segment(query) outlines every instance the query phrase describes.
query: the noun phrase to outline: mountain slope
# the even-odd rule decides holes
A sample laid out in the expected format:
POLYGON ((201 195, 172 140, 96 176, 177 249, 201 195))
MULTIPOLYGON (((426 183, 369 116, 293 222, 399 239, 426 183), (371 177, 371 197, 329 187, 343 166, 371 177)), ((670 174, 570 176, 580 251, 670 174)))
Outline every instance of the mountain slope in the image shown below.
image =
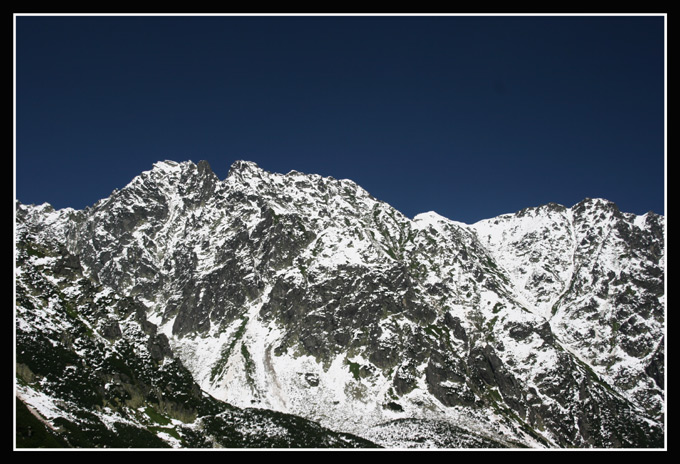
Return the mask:
MULTIPOLYGON (((588 199, 571 208, 550 204, 466 226, 429 212, 411 220, 350 181, 292 172, 285 175, 266 172, 248 161, 235 162, 226 180, 219 180, 206 164, 163 162, 132 180, 126 187, 83 211, 53 210, 47 206, 17 206, 17 370, 24 399, 30 406, 48 397, 69 395, 49 383, 73 371, 80 410, 108 410, 132 416, 131 422, 149 432, 149 440, 174 446, 208 446, 211 442, 200 433, 219 416, 225 436, 249 414, 292 414, 344 434, 349 445, 472 447, 518 446, 539 447, 663 447, 665 218, 652 213, 639 217, 621 212, 610 202, 588 199), (42 352, 52 344, 65 360, 37 376, 42 352), (164 426, 145 424, 140 412, 150 408, 163 416, 164 426)), ((53 404, 55 418, 63 410, 53 404)), ((326 447, 338 444, 325 437, 326 447)))
POLYGON ((120 295, 88 278, 78 260, 60 245, 64 235, 43 236, 43 221, 58 218, 63 214, 71 221, 77 219, 71 211, 55 212, 48 207, 34 208, 20 207, 18 213, 16 287, 16 342, 17 406, 24 414, 17 414, 17 446, 46 447, 124 447, 145 448, 186 447, 193 448, 216 447, 376 447, 366 440, 331 431, 298 417, 262 410, 242 410, 218 401, 202 392, 180 360, 174 356, 168 340, 146 316, 146 308, 134 297, 120 295), (36 416, 44 426, 44 433, 36 424, 36 416))

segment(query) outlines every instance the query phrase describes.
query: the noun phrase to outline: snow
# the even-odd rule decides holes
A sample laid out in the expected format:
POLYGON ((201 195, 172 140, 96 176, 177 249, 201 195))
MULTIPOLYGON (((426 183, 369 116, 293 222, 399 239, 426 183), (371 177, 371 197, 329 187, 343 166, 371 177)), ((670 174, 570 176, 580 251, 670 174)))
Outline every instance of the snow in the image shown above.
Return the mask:
POLYGON ((433 211, 429 212, 421 213, 415 216, 413 220, 416 227, 420 229, 426 229, 431 227, 438 231, 441 235, 445 234, 444 230, 442 226, 444 222, 449 220, 433 211))
POLYGON ((645 215, 636 215, 633 222, 635 226, 641 229, 645 229, 646 228, 647 214, 643 214, 645 215))
POLYGON ((17 397, 31 408, 35 410, 41 416, 49 421, 50 420, 59 417, 63 417, 69 420, 74 420, 73 416, 66 413, 62 405, 57 405, 53 398, 45 394, 30 387, 21 384, 15 383, 15 393, 17 397))
MULTIPOLYGON (((153 164, 153 170, 162 172, 168 174, 174 174, 180 172, 182 166, 181 164, 171 160, 163 160, 165 161, 160 161, 153 164)), ((189 163, 191 162, 186 162, 189 163)))
MULTIPOLYGON (((284 278, 303 286, 310 275, 318 282, 333 277, 341 268, 362 268, 368 276, 399 265, 409 266, 414 289, 426 295, 429 288, 442 288, 446 299, 425 295, 432 307, 460 318, 464 330, 477 335, 475 327, 492 327, 492 334, 505 348, 496 353, 527 386, 534 377, 555 365, 560 354, 535 332, 520 341, 507 335, 511 324, 522 323, 535 328, 548 321, 563 348, 606 378, 606 372, 595 363, 602 355, 580 342, 594 322, 576 318, 569 311, 587 305, 592 293, 565 300, 574 279, 588 275, 590 268, 576 266, 577 258, 591 266, 600 265, 618 275, 634 271, 639 262, 623 260, 609 221, 597 223, 602 229, 596 248, 579 247, 587 231, 593 231, 593 219, 586 213, 578 224, 571 209, 528 208, 522 215, 508 214, 469 225, 447 219, 433 211, 422 213, 410 220, 373 198, 353 182, 291 172, 286 175, 267 173, 253 163, 241 162, 225 181, 217 183, 215 196, 197 210, 189 210, 180 191, 179 176, 193 165, 163 160, 125 187, 130 193, 152 181, 167 204, 168 214, 162 224, 145 224, 131 231, 132 243, 110 259, 103 271, 123 270, 138 250, 165 281, 172 281, 178 268, 171 256, 177 251, 193 253, 195 260, 189 278, 200 281, 226 265, 218 257, 232 239, 245 230, 250 241, 269 208, 281 219, 289 219, 313 232, 313 237, 289 265, 275 271, 261 271, 261 250, 244 246, 234 255, 246 270, 246 278, 266 283, 257 299, 247 302, 236 319, 226 327, 214 323, 208 333, 178 337, 173 334, 174 319, 163 319, 166 303, 182 294, 176 289, 166 286, 150 299, 143 295, 135 297, 147 307, 147 317, 169 340, 173 350, 206 393, 240 407, 260 407, 300 415, 333 429, 371 437, 391 445, 400 444, 388 434, 404 432, 382 425, 399 417, 441 419, 487 436, 517 437, 496 414, 442 406, 429 392, 424 376, 427 361, 416 367, 417 386, 398 400, 403 413, 385 408, 394 374, 376 369, 375 375, 356 379, 349 364, 372 365, 361 353, 342 354, 324 362, 292 350, 277 355, 284 333, 276 323, 262 320, 259 315, 276 280, 284 278), (461 257, 464 249, 480 254, 466 260, 461 257), (471 270, 482 271, 479 283, 470 277, 471 270), (246 199, 235 204, 229 195, 243 194, 246 199), (386 249, 402 253, 404 257, 391 255, 386 249), (224 360, 225 350, 231 346, 230 356, 224 360), (495 277, 494 269, 509 281, 495 277), (499 285, 485 288, 486 281, 499 285)), ((400 333, 422 329, 415 323, 399 316, 382 321, 382 342, 390 342, 400 333)), ((33 213, 63 237, 68 210, 55 211, 43 204, 33 213)), ((25 387, 22 394, 48 416, 59 410, 48 398, 25 387)), ((634 359, 619 348, 609 353, 623 359, 614 371, 643 371, 644 359, 634 359)), ((106 244, 116 243, 101 214, 93 220, 96 241, 106 244)), ((612 307, 608 299, 597 299, 599 321, 611 319, 612 307)), ((41 324, 55 318, 57 300, 51 300, 43 308, 41 324)), ((53 267, 56 257, 30 258, 33 267, 53 267)), ((95 302, 117 295, 106 284, 95 296, 95 302)), ((130 211, 144 206, 135 194, 130 203, 116 206, 130 211)), ((131 278, 129 289, 140 283, 155 282, 155 276, 131 278)), ((646 215, 632 218, 632 225, 646 229, 646 215)), ((18 318, 18 326, 27 330, 39 323, 18 318)), ((131 322, 120 324, 125 333, 138 328, 131 322)), ((76 287, 64 287, 62 294, 75 297, 76 287)), ((601 337, 611 336, 610 327, 598 327, 601 337)), ((171 435, 161 434, 170 444, 179 445, 171 435)), ((588 208, 606 204, 604 200, 593 200, 588 208)), ((431 437, 423 444, 432 446, 437 440, 431 437)), ((60 280, 52 279, 54 287, 62 287, 60 280)))

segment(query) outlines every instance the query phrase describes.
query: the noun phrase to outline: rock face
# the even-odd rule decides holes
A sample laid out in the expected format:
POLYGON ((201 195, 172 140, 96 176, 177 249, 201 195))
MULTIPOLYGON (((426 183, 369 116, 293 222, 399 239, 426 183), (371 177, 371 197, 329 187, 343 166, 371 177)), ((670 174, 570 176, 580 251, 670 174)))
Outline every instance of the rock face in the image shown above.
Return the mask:
POLYGON ((67 431, 77 446, 97 443, 72 431, 84 420, 103 437, 136 427, 151 444, 175 446, 318 446, 459 447, 664 447, 665 219, 651 212, 641 217, 622 212, 611 202, 590 198, 570 208, 550 203, 466 226, 430 212, 408 219, 352 182, 293 172, 284 175, 266 172, 251 162, 237 161, 224 181, 218 179, 207 164, 163 162, 135 178, 129 185, 82 212, 16 204, 17 389, 28 406, 43 404, 42 414, 54 428, 67 431), (260 441, 247 438, 244 423, 262 421, 260 441), (289 433, 308 438, 299 442, 282 439, 289 433))

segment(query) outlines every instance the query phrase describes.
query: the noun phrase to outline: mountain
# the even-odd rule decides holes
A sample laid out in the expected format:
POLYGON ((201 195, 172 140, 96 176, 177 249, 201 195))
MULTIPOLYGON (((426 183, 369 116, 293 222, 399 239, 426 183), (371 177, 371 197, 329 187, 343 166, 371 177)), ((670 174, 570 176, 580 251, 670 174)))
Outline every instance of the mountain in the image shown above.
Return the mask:
MULTIPOLYGON (((589 198, 570 208, 552 203, 468 225, 428 212, 410 219, 350 181, 292 171, 285 175, 267 172, 250 162, 235 161, 226 179, 220 180, 206 163, 164 161, 133 179, 127 186, 84 210, 54 210, 50 205, 15 205, 16 389, 18 403, 36 414, 49 437, 73 447, 298 447, 477 448, 506 447, 663 448, 665 441, 665 218, 651 212, 641 216, 621 212, 611 201, 589 198)), ((17 424, 17 444, 32 442, 23 421, 17 424)))

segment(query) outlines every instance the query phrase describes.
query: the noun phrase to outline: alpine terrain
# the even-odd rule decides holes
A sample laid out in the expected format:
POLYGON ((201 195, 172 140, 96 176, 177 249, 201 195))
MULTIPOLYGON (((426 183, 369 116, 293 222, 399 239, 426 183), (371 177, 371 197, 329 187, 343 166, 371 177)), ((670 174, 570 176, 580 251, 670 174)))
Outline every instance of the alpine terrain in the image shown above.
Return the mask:
POLYGON ((89 208, 78 210, 15 203, 15 239, 16 447, 355 448, 663 448, 665 444, 665 217, 650 212, 641 216, 625 213, 605 199, 587 199, 571 207, 551 203, 467 225, 428 212, 410 219, 350 181, 292 171, 285 175, 267 172, 250 162, 236 161, 225 180, 219 180, 207 163, 163 161, 89 208))

